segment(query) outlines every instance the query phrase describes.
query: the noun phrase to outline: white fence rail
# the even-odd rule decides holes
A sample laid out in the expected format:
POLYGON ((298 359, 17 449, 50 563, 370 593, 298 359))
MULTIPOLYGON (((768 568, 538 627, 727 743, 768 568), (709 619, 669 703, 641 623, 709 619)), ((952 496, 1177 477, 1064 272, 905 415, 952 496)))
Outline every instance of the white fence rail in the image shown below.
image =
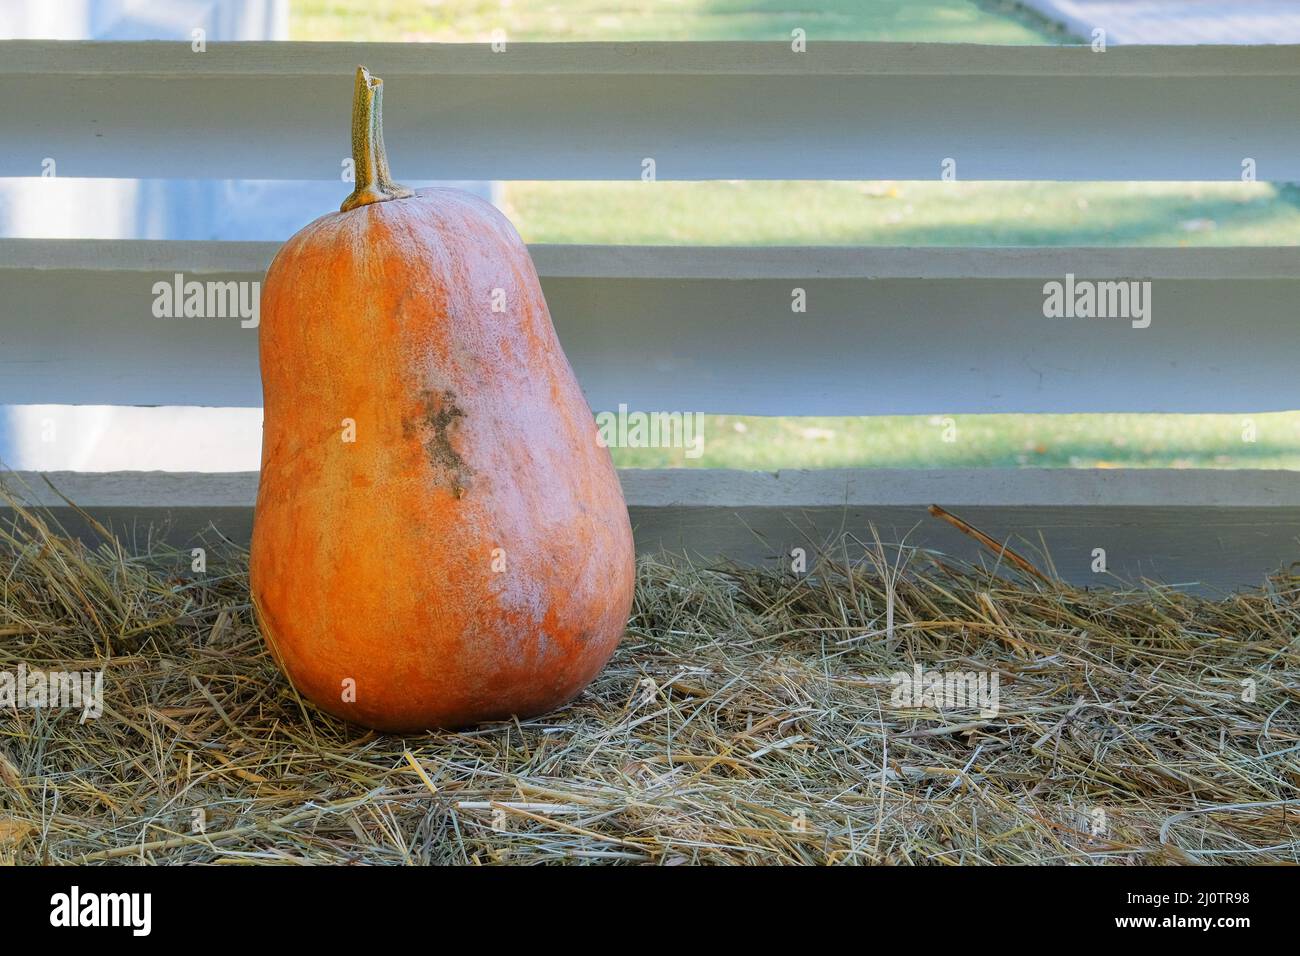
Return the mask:
MULTIPOLYGON (((354 66, 363 61, 386 79, 394 173, 403 178, 639 178, 644 157, 655 158, 657 178, 938 178, 944 159, 955 159, 958 179, 1238 179, 1248 158, 1262 180, 1300 180, 1300 47, 1087 49, 824 43, 796 55, 784 44, 516 44, 497 54, 484 45, 216 44, 200 55, 184 44, 0 42, 0 176, 39 176, 42 157, 58 157, 60 176, 335 178, 348 149, 346 117, 354 66)), ((775 249, 537 246, 533 251, 559 333, 592 406, 782 415, 1108 411, 1244 412, 1299 408, 1300 250, 1276 249, 775 249), (1043 317, 1043 284, 1066 277, 1151 281, 1152 324, 1043 317), (808 312, 791 313, 792 288, 805 289, 808 312)), ((768 562, 846 531, 971 556, 978 546, 924 511, 930 502, 952 508, 993 536, 1047 548, 1060 574, 1081 583, 1108 583, 1092 569, 1100 548, 1112 572, 1217 587, 1259 583, 1266 572, 1300 555, 1300 473, 1237 471, 857 471, 765 475, 704 471, 622 473, 639 545, 768 562)), ((0 403, 259 405, 255 333, 233 321, 156 319, 151 309, 153 283, 173 276, 259 280, 276 247, 263 243, 0 240, 0 403)), ((54 475, 62 492, 126 534, 162 521, 177 540, 211 524, 237 539, 247 534, 256 475, 54 475)), ((24 478, 75 526, 80 519, 31 475, 24 478)))
POLYGON ((353 71, 361 60, 386 82, 386 106, 403 120, 385 131, 395 176, 407 179, 638 179, 644 158, 655 158, 658 179, 938 179, 943 159, 954 159, 960 180, 1222 180, 1239 178, 1243 159, 1254 159, 1260 179, 1300 181, 1300 131, 1293 104, 1300 102, 1300 47, 1122 47, 1095 54, 1089 48, 814 42, 801 54, 782 43, 676 43, 512 44, 501 54, 484 44, 221 43, 195 54, 187 44, 8 41, 0 57, 0 176, 38 176, 42 157, 62 157, 61 176, 332 179, 349 149, 339 107, 349 102, 353 71))
MULTIPOLYGON (((741 248, 534 246, 532 251, 559 335, 593 409, 669 409, 756 415, 848 415, 1031 412, 1250 412, 1300 408, 1299 250, 1292 248, 1181 249, 741 248), (1151 282, 1151 326, 1135 330, 1127 319, 1044 318, 1043 285, 1070 275, 1098 280, 1123 277, 1151 282), (807 313, 792 313, 792 289, 803 289, 807 313)), ((256 332, 228 319, 157 319, 152 312, 154 282, 173 283, 175 274, 206 280, 260 281, 274 253, 275 243, 26 240, 0 240, 0 340, 8 345, 0 402, 260 406, 256 332)))
MULTIPOLYGON (((808 555, 833 542, 832 555, 857 558, 872 541, 873 526, 883 542, 900 542, 960 557, 992 559, 964 535, 928 514, 927 505, 938 501, 997 540, 1007 541, 1067 580, 1099 586, 1146 578, 1212 590, 1262 582, 1265 575, 1297 559, 1300 474, 1281 471, 1112 470, 836 470, 769 473, 683 469, 620 471, 639 550, 683 552, 775 567, 790 564, 792 548, 803 548, 808 555), (1095 572, 1099 550, 1105 554, 1106 573, 1095 572)), ((239 542, 249 539, 257 480, 256 473, 196 474, 148 472, 86 473, 16 474, 8 480, 47 507, 73 533, 91 534, 83 518, 64 502, 64 495, 140 548, 156 536, 179 546, 214 531, 239 542)), ((925 567, 925 558, 913 558, 914 567, 925 567)))

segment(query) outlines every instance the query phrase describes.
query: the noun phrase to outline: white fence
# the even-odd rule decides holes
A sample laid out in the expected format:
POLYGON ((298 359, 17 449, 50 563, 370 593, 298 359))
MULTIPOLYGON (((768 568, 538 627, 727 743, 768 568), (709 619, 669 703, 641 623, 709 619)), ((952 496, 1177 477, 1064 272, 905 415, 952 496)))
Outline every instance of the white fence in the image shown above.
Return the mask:
MULTIPOLYGON (((1239 179, 1246 161, 1261 180, 1300 180, 1300 47, 1127 47, 1108 50, 911 44, 813 43, 804 54, 778 43, 513 44, 502 54, 485 45, 226 43, 195 54, 186 43, 0 42, 0 176, 39 176, 42 156, 60 156, 60 176, 336 179, 348 147, 347 108, 358 61, 385 78, 389 153, 398 179, 638 179, 649 157, 659 178, 938 179, 946 167, 960 179, 1239 179)), ((1242 412, 1300 408, 1300 249, 945 249, 542 247, 532 249, 558 331, 592 406, 774 415, 1106 411, 1242 412), (1146 329, 1124 321, 1044 318, 1043 284, 1065 278, 1151 281, 1153 317, 1146 329), (806 289, 808 313, 791 314, 791 288, 806 289)), ((1139 471, 856 471, 762 475, 706 470, 623 473, 639 545, 770 562, 845 530, 968 555, 976 545, 924 511, 929 502, 952 508, 995 538, 1046 546, 1059 574, 1081 583, 1107 584, 1093 557, 1104 548, 1110 572, 1215 586, 1258 584, 1266 572, 1300 555, 1300 475, 1284 472, 1139 471)), ((267 243, 0 240, 0 403, 260 405, 255 332, 233 323, 155 319, 152 286, 173 276, 258 280, 275 249, 267 243)), ((247 533, 256 475, 59 475, 62 491, 121 529, 166 521, 175 539, 213 522, 234 537, 247 533)))

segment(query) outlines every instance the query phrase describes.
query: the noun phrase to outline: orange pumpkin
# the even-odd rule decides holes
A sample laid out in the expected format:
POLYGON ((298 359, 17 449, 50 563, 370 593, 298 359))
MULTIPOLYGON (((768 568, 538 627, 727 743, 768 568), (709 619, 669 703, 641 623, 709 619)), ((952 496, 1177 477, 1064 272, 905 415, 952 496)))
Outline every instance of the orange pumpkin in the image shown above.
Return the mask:
POLYGON ((386 731, 415 731, 546 712, 569 700, 590 682, 612 653, 626 625, 634 582, 633 536, 615 470, 555 332, 531 258, 509 221, 487 202, 455 189, 410 190, 392 183, 383 150, 380 81, 360 68, 352 124, 356 187, 340 210, 310 223, 279 250, 264 282, 259 336, 265 412, 261 476, 254 521, 250 576, 255 611, 270 648, 298 691, 322 709, 351 721, 386 731))

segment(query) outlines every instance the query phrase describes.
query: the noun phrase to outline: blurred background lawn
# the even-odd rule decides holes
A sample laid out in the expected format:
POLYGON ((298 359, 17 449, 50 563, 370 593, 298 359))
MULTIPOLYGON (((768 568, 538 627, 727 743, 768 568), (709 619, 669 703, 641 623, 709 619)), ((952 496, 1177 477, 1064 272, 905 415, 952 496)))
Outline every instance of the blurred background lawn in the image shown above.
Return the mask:
POLYGON ((773 418, 709 415, 702 421, 703 455, 688 460, 681 449, 610 449, 619 467, 691 467, 772 470, 783 468, 879 467, 884 468, 994 467, 1211 468, 1300 468, 1300 412, 1248 415, 1010 415, 886 416, 851 418, 773 418))
MULTIPOLYGON (((1300 242, 1300 189, 1263 183, 683 182, 638 182, 511 182, 503 185, 502 204, 527 242, 537 243, 796 245, 1295 245, 1300 242)), ((1193 467, 1300 468, 1300 411, 1252 415, 1013 415, 957 416, 954 442, 945 442, 942 418, 926 416, 855 418, 763 418, 709 415, 704 419, 704 455, 687 460, 680 449, 613 449, 615 460, 622 467, 686 466, 767 469, 786 467, 1193 467), (1255 441, 1242 439, 1252 425, 1255 441)), ((290 29, 294 40, 483 42, 502 28, 510 41, 647 40, 787 40, 793 27, 806 29, 811 44, 820 39, 1032 44, 1079 43, 1044 19, 1002 0, 682 0, 631 5, 627 0, 378 0, 364 5, 338 0, 294 0, 290 29)))
POLYGON ((1079 246, 1142 245, 1174 246, 1293 245, 1300 241, 1300 190, 1262 183, 822 182, 515 182, 504 184, 504 206, 526 241, 540 243, 715 244, 742 245, 962 245, 1079 246))
POLYGON ((293 0, 290 34, 293 40, 402 41, 470 42, 487 40, 494 29, 504 29, 509 39, 522 41, 743 40, 787 40, 793 27, 805 28, 810 39, 1041 44, 1072 41, 1053 24, 1006 0, 505 0, 293 0))

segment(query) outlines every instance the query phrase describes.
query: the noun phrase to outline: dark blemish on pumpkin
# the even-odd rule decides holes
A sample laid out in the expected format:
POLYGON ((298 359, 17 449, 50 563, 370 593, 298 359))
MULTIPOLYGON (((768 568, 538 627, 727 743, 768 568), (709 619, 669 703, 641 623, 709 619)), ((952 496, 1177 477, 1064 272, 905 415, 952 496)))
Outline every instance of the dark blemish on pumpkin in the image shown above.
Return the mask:
POLYGON ((408 438, 419 428, 425 431, 424 446, 431 463, 447 477, 447 481, 454 496, 459 499, 463 497, 469 485, 473 472, 451 444, 452 430, 466 413, 456 403, 454 393, 450 391, 424 390, 422 394, 423 412, 418 423, 408 421, 403 428, 408 438))

